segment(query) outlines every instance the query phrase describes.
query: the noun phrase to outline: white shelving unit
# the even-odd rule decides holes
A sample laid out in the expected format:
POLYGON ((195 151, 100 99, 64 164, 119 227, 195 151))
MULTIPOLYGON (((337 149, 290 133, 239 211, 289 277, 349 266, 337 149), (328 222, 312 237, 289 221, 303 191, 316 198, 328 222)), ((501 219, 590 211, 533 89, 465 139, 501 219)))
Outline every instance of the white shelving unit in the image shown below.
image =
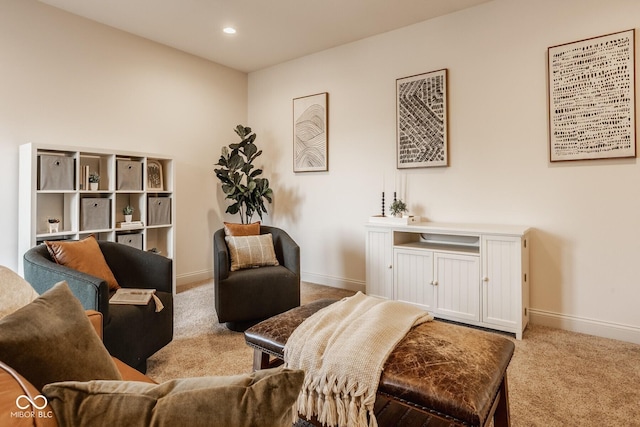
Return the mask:
MULTIPOLYGON (((19 267, 22 274, 22 256, 28 249, 47 240, 78 240, 93 234, 97 239, 124 243, 174 259, 175 255, 175 201, 174 164, 172 158, 154 154, 29 143, 20 146, 19 183, 19 267), (137 226, 122 226, 124 219, 123 208, 130 204, 134 209, 132 222, 141 221, 137 226), (85 176, 87 171, 101 176, 97 190, 90 190, 85 176), (52 160, 64 166, 64 172, 52 171, 46 163, 52 160), (49 219, 59 219, 58 231, 52 231, 49 227, 49 219), (65 179, 58 179, 61 172, 65 179)), ((175 271, 173 281, 175 289, 175 271)))
POLYGON ((391 223, 387 224, 370 222, 367 226, 366 284, 368 294, 410 303, 431 312, 435 317, 513 333, 520 339, 529 319, 529 234, 529 227, 492 225, 450 224, 427 222, 404 225, 391 223))

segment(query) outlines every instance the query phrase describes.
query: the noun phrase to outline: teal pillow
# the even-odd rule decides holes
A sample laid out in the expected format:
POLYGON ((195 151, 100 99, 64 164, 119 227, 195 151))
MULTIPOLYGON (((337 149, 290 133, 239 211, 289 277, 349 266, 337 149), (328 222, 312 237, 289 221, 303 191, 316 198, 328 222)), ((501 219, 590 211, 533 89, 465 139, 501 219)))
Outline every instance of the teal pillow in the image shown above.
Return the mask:
POLYGON ((60 282, 27 305, 8 315, 0 320, 0 360, 12 367, 39 390, 42 390, 45 384, 63 381, 86 381, 99 379, 112 380, 122 380, 121 376, 115 364, 92 325, 81 304, 70 290, 66 282, 60 282))
POLYGON ((255 372, 251 374, 222 377, 203 377, 172 380, 158 385, 138 382, 114 381, 67 382, 50 384, 44 387, 44 392, 55 413, 61 427, 71 427, 79 425, 145 427, 155 426, 222 427, 254 427, 291 426, 293 421, 293 409, 304 379, 304 371, 280 367, 255 372))

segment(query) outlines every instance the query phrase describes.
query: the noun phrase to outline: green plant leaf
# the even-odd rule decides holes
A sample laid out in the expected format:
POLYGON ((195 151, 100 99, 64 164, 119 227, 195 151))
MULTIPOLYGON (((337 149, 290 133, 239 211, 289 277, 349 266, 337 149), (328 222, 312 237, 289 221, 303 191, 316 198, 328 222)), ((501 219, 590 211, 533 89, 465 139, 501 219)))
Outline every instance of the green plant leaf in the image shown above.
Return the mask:
POLYGON ((221 167, 214 170, 216 177, 220 180, 222 189, 227 199, 234 202, 227 208, 226 212, 232 214, 239 214, 243 223, 249 223, 256 212, 262 219, 262 213, 267 213, 265 200, 272 204, 273 192, 269 187, 269 181, 265 178, 260 178, 263 170, 255 167, 252 163, 263 152, 255 145, 256 135, 250 128, 238 124, 234 130, 241 139, 240 143, 234 143, 222 148, 222 155, 216 165, 221 167))

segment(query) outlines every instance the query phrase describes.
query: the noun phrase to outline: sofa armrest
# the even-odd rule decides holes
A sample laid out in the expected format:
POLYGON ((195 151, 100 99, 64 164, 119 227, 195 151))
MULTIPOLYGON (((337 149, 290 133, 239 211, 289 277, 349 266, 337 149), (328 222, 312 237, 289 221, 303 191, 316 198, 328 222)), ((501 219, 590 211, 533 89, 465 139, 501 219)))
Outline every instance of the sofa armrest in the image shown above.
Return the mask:
POLYGON ((273 238, 275 252, 280 263, 299 277, 300 275, 300 249, 298 244, 283 230, 278 228, 267 226, 261 226, 261 234, 271 233, 273 238))
POLYGON ((50 289, 57 283, 61 281, 66 281, 74 295, 79 299, 85 310, 96 310, 102 313, 103 317, 108 319, 109 297, 108 283, 104 280, 56 263, 50 257, 46 245, 38 245, 28 250, 24 255, 24 277, 40 295, 50 289))
POLYGON ((101 313, 97 311, 93 310, 86 310, 86 313, 92 325, 96 331, 101 340, 103 339, 103 318, 101 313))
MULTIPOLYGON (((41 411, 47 416, 37 417, 16 417, 11 414, 21 411, 16 405, 16 399, 22 395, 26 396, 33 402, 42 403, 35 397, 42 393, 21 375, 8 365, 0 361, 0 425, 18 427, 25 426, 34 427, 57 427, 58 423, 50 405, 38 410, 32 406, 28 407, 22 412, 41 411)), ((26 399, 21 403, 28 403, 26 399)))
POLYGON ((214 233, 213 240, 213 247, 214 251, 213 255, 214 267, 214 280, 219 282, 228 278, 230 266, 229 265, 229 254, 225 239, 224 229, 220 229, 214 233))
POLYGON ((134 288, 155 289, 162 292, 173 293, 173 265, 172 260, 163 256, 157 254, 136 249, 129 246, 114 242, 106 241, 99 241, 100 248, 109 266, 120 286, 126 288, 134 288))

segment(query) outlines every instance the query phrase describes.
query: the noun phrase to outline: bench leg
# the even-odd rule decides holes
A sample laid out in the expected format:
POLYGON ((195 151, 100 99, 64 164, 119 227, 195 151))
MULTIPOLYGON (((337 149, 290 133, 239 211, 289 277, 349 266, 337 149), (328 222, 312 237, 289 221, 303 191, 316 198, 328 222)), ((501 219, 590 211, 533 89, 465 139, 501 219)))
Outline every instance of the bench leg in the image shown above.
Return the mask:
POLYGON ((498 403, 494 415, 494 427, 510 427, 509 401, 508 396, 507 376, 505 372, 499 391, 500 395, 498 403))
POLYGON ((253 365, 253 369, 254 371, 268 368, 269 364, 269 358, 270 360, 269 354, 263 352, 257 349, 254 349, 253 365))
POLYGON ((254 371, 263 369, 274 368, 282 364, 283 364, 283 360, 278 358, 271 358, 269 354, 258 349, 254 349, 253 364, 253 369, 254 371))

